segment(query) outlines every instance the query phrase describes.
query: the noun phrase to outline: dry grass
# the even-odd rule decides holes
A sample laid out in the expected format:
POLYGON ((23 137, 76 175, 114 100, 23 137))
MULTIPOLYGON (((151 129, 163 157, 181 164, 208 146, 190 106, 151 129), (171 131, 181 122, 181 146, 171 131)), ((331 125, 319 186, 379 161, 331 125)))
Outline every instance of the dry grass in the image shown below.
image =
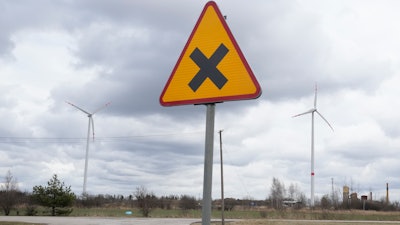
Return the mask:
POLYGON ((372 225, 383 224, 381 225, 390 224, 400 224, 400 222, 386 221, 377 221, 373 222, 359 221, 319 221, 315 220, 313 221, 309 220, 307 221, 285 220, 280 221, 276 220, 247 220, 245 221, 235 222, 228 225, 356 225, 360 224, 365 225, 372 225))
MULTIPOLYGON (((227 219, 225 223, 227 225, 356 225, 361 224, 365 225, 394 224, 400 225, 400 212, 381 212, 373 211, 351 210, 335 211, 313 210, 297 210, 279 211, 269 210, 260 212, 263 218, 249 217, 229 217, 232 219, 227 219), (234 218, 243 220, 231 222, 234 218)), ((219 225, 222 223, 218 222, 216 223, 212 223, 212 225, 219 225)))

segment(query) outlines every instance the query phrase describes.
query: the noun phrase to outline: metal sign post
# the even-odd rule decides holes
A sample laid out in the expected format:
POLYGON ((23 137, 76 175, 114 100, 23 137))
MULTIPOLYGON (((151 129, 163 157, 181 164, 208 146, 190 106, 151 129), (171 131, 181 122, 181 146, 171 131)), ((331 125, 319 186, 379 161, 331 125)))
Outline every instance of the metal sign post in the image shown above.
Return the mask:
POLYGON ((205 6, 180 56, 160 96, 159 102, 163 106, 173 106, 193 104, 197 105, 202 104, 207 105, 205 144, 204 178, 203 189, 202 220, 202 225, 209 225, 211 221, 212 201, 212 178, 213 156, 214 129, 215 111, 215 103, 228 101, 241 100, 246 100, 258 98, 261 94, 261 88, 258 82, 237 43, 215 1, 209 1, 205 6))
POLYGON ((203 191, 202 214, 202 225, 210 225, 211 221, 212 201, 212 179, 213 159, 213 155, 214 133, 215 109, 215 102, 210 104, 206 104, 207 108, 206 121, 205 144, 205 149, 204 172, 203 191))

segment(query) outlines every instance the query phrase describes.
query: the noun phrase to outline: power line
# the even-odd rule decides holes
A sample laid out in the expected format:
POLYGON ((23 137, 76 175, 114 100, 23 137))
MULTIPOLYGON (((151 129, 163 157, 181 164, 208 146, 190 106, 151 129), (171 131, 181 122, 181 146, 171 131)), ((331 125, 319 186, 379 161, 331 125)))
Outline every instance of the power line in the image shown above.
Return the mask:
MULTIPOLYGON (((87 138, 81 137, 14 137, 11 136, 7 137, 3 136, 2 138, 0 135, 0 143, 16 144, 27 143, 61 143, 59 144, 66 143, 64 144, 71 143, 76 143, 85 142, 87 138)), ((204 131, 193 131, 189 132, 178 132, 170 133, 148 134, 138 135, 124 136, 96 137, 94 141, 109 142, 130 141, 133 139, 146 138, 159 137, 172 136, 191 135, 200 133, 204 133, 204 131)))

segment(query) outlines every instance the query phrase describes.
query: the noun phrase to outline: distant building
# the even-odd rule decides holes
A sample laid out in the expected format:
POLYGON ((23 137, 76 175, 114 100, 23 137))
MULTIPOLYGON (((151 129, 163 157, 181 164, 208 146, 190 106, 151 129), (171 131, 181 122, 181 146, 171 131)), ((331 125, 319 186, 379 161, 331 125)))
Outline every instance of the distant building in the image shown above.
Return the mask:
POLYGON ((349 187, 347 186, 343 186, 343 207, 348 208, 350 205, 349 187))

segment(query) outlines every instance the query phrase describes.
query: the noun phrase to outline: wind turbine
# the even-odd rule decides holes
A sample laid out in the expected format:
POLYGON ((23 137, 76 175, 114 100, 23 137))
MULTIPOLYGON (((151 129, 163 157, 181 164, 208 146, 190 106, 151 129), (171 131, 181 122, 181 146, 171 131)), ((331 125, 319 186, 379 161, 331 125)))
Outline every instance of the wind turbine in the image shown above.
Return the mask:
POLYGON ((303 113, 298 114, 293 116, 294 117, 303 116, 301 115, 309 114, 310 112, 312 120, 311 123, 311 208, 315 207, 314 206, 314 174, 315 176, 314 169, 314 113, 317 113, 328 125, 332 130, 333 132, 333 128, 329 123, 317 109, 316 107, 317 103, 317 85, 315 85, 315 89, 314 106, 313 108, 303 113))
POLYGON ((93 115, 98 112, 102 110, 111 104, 111 102, 106 103, 105 105, 99 108, 92 113, 90 113, 83 109, 67 101, 66 102, 66 103, 81 111, 87 115, 89 119, 88 126, 87 141, 86 150, 85 163, 84 174, 83 191, 83 195, 84 197, 87 193, 86 190, 87 178, 88 162, 88 158, 90 138, 90 132, 92 127, 93 140, 94 142, 94 126, 93 115))

